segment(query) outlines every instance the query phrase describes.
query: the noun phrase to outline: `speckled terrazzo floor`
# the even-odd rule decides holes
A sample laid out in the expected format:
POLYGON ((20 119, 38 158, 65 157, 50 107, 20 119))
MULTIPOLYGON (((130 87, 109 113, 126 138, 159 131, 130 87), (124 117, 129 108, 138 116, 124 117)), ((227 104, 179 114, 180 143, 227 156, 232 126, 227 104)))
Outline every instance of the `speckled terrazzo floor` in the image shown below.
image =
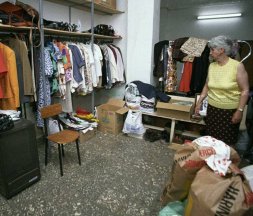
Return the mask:
POLYGON ((96 136, 88 141, 80 145, 82 165, 78 165, 75 145, 65 147, 64 170, 64 176, 60 177, 59 169, 58 154, 56 147, 51 147, 51 153, 48 166, 44 166, 44 146, 42 143, 38 144, 41 169, 41 180, 12 198, 7 200, 0 195, 0 215, 7 216, 44 215, 71 216, 69 215, 100 216, 156 216, 161 208, 159 198, 170 173, 174 154, 173 150, 169 149, 167 145, 158 141, 153 143, 120 134, 121 135, 114 135, 97 132, 96 136))

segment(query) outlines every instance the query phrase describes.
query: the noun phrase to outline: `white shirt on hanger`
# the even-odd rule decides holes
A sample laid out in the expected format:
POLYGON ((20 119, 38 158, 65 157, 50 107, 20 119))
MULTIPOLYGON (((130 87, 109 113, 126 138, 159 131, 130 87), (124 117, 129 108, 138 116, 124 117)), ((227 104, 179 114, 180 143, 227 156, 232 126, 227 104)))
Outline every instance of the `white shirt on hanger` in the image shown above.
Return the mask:
POLYGON ((102 66, 101 62, 103 58, 100 48, 97 44, 94 44, 94 58, 95 68, 96 72, 97 84, 99 83, 99 77, 103 76, 102 75, 102 66))
POLYGON ((86 47, 89 55, 90 63, 91 70, 92 74, 92 81, 93 87, 97 87, 97 77, 95 67, 95 63, 91 47, 91 44, 85 44, 84 46, 86 47))
POLYGON ((107 45, 106 47, 108 52, 109 58, 110 65, 109 63, 109 65, 111 73, 111 79, 112 83, 114 83, 120 80, 119 79, 119 78, 117 70, 117 66, 115 58, 112 50, 107 45))
MULTIPOLYGON (((79 89, 79 92, 81 92, 85 94, 87 93, 87 89, 85 75, 85 68, 86 70, 85 66, 81 67, 79 70, 81 75, 83 79, 80 84, 81 84, 78 89, 79 89)), ((83 45, 82 47, 81 43, 77 43, 76 45, 80 51, 82 58, 85 59, 85 54, 83 49, 83 45)))
POLYGON ((82 49, 84 51, 85 61, 85 66, 86 70, 84 72, 86 80, 85 79, 87 88, 88 93, 89 93, 93 91, 92 76, 91 66, 90 65, 89 50, 85 45, 84 43, 81 43, 82 49))
POLYGON ((119 79, 120 82, 125 82, 124 75, 124 66, 123 61, 121 55, 119 51, 116 47, 112 47, 115 51, 117 57, 117 61, 116 65, 119 79))

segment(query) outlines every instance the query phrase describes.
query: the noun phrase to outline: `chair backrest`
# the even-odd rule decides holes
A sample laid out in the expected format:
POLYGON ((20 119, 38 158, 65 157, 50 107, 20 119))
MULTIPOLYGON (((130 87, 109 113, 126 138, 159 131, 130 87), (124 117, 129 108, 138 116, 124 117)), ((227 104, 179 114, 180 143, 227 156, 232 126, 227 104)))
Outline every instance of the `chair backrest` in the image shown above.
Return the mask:
POLYGON ((44 107, 40 109, 41 113, 41 117, 44 119, 55 116, 61 113, 62 111, 62 105, 58 103, 57 104, 49 105, 44 107))

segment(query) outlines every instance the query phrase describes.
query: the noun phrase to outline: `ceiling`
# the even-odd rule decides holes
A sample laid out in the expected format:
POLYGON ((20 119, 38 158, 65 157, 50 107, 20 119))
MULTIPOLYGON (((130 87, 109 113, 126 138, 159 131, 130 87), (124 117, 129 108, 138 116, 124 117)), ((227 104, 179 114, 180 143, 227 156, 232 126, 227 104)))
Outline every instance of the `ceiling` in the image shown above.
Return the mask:
POLYGON ((245 5, 252 4, 253 6, 253 1, 251 0, 161 0, 161 8, 166 8, 169 10, 175 10, 188 8, 193 7, 199 7, 215 5, 224 5, 231 4, 229 5, 238 4, 247 4, 245 5))

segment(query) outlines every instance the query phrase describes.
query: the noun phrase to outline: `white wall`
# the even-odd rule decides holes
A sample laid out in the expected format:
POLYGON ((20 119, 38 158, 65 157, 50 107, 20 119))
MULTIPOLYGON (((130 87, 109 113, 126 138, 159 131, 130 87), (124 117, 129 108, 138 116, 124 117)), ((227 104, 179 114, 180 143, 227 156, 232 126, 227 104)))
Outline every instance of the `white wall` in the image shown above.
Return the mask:
POLYGON ((157 79, 153 77, 154 60, 154 46, 158 41, 159 43, 160 27, 160 0, 159 1, 155 1, 154 9, 153 22, 153 35, 152 46, 151 55, 152 53, 151 63, 152 65, 150 73, 150 80, 151 80, 150 84, 157 86, 157 79))
POLYGON ((154 0, 128 0, 128 4, 127 35, 127 81, 130 82, 135 80, 139 80, 143 82, 150 83, 152 82, 152 77, 150 76, 153 66, 153 44, 158 41, 158 31, 157 26, 159 19, 159 9, 160 1, 154 0), (157 34, 154 36, 152 35, 157 34))
MULTIPOLYGON (((215 3, 207 5, 193 5, 190 7, 184 7, 177 9, 167 9, 165 3, 161 9, 160 26, 160 40, 173 40, 182 37, 189 36, 193 36, 201 38, 209 39, 215 36, 222 34, 228 35, 232 38, 237 39, 246 39, 250 40, 253 36, 253 30, 252 26, 253 20, 253 1, 232 1, 229 3, 215 3), (234 13, 236 12, 242 12, 242 17, 236 18, 219 19, 209 20, 198 20, 195 18, 199 15, 215 14, 224 13, 234 13)), ((162 1, 166 3, 166 0, 162 1)))

